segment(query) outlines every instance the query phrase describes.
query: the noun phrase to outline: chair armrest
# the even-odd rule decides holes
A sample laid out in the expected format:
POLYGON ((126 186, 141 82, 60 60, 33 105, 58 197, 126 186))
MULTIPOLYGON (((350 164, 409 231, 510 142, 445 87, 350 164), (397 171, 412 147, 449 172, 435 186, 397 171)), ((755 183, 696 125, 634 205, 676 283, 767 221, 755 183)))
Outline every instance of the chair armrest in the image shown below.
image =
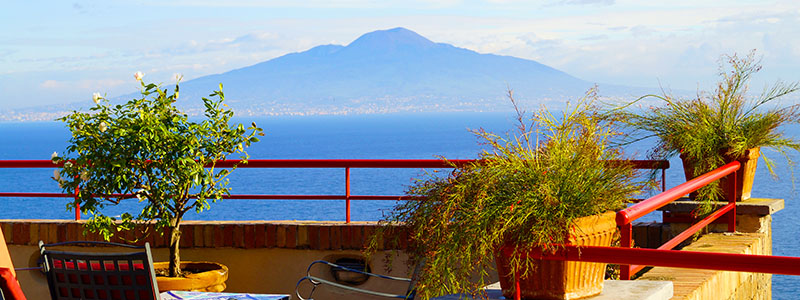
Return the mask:
POLYGON ((301 300, 313 300, 313 298, 304 298, 300 295, 299 288, 300 284, 307 279, 312 284, 314 289, 320 284, 329 285, 338 288, 350 291, 382 297, 398 299, 411 299, 412 295, 406 295, 386 293, 362 289, 322 279, 317 277, 311 276, 305 276, 297 283, 295 291, 296 296, 301 300))
POLYGON ((312 262, 309 266, 307 270, 307 275, 310 276, 310 272, 312 268, 315 264, 325 264, 329 266, 347 271, 384 279, 390 280, 410 282, 413 281, 409 278, 397 277, 371 273, 346 267, 326 261, 320 260, 312 262))
POLYGON ((382 297, 398 299, 414 299, 415 294, 412 287, 409 287, 409 294, 394 294, 367 290, 327 280, 311 275, 311 271, 314 265, 319 264, 329 265, 332 268, 336 268, 347 271, 383 279, 405 282, 412 286, 413 282, 412 279, 406 278, 383 275, 367 272, 346 267, 326 261, 318 260, 311 263, 307 270, 307 275, 300 279, 297 283, 295 289, 295 295, 301 300, 312 300, 312 297, 315 290, 319 285, 326 285, 354 292, 382 297), (300 286, 304 281, 308 281, 312 285, 312 289, 308 297, 310 298, 305 298, 300 295, 300 286))

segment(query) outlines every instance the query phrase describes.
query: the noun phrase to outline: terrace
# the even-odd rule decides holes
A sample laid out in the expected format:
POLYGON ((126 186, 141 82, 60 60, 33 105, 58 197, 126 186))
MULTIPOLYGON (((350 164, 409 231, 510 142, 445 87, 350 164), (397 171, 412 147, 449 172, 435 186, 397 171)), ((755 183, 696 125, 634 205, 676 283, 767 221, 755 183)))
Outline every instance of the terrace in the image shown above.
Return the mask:
MULTIPOLYGON (((600 247, 567 248, 554 254, 542 253, 543 258, 559 260, 583 260, 622 264, 620 278, 628 279, 646 266, 655 266, 639 276, 637 280, 672 281, 674 299, 771 299, 771 273, 800 275, 800 258, 772 257, 771 236, 771 215, 783 208, 783 200, 752 198, 742 202, 724 203, 718 211, 704 220, 693 220, 689 214, 696 204, 681 197, 691 191, 730 174, 740 167, 736 161, 704 176, 667 190, 662 177, 670 165, 662 161, 635 161, 636 167, 661 169, 663 192, 618 213, 617 222, 621 231, 621 247, 604 248, 600 247), (658 211, 662 212, 663 222, 642 224, 633 222, 640 217, 658 211), (709 233, 693 241, 692 235, 706 227, 709 233), (681 246, 681 251, 669 250, 681 246)), ((345 221, 185 221, 183 226, 182 254, 183 260, 219 261, 231 269, 227 291, 292 294, 298 279, 305 275, 306 268, 313 260, 361 259, 366 239, 376 229, 377 223, 350 221, 350 206, 365 200, 420 200, 397 195, 353 195, 350 190, 350 169, 355 168, 446 168, 450 166, 438 160, 251 160, 246 168, 335 168, 344 170, 344 193, 339 195, 230 195, 230 199, 330 199, 345 200, 345 221)), ((74 240, 101 240, 96 234, 83 235, 81 215, 77 214, 75 220, 0 220, 0 225, 13 262, 17 268, 34 267, 39 256, 37 244, 40 239, 46 243, 74 240)), ((29 299, 48 299, 47 281, 39 271, 19 271, 18 278, 29 299)), ((164 261, 168 258, 167 236, 150 235, 146 240, 154 247, 154 261, 164 261)), ((50 160, 38 161, 0 161, 0 168, 54 168, 50 160)), ((19 193, 0 193, 1 197, 74 197, 68 194, 19 193)), ((408 272, 402 253, 393 263, 391 275, 405 276, 408 272)), ((360 288, 404 291, 404 286, 390 286, 369 280, 360 288)), ((334 290, 324 290, 319 299, 348 299, 353 296, 334 290)), ((381 254, 366 263, 380 273, 386 266, 381 254)), ((457 160, 455 164, 466 164, 469 160, 457 160)))

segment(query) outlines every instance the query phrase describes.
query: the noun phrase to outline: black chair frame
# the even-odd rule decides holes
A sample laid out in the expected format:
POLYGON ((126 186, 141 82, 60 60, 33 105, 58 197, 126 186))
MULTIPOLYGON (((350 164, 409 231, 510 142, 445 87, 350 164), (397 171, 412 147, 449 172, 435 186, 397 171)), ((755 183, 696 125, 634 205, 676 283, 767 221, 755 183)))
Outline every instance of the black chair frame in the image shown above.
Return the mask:
MULTIPOLYGON (((295 294, 300 300, 313 300, 312 296, 317 287, 321 285, 326 285, 354 292, 395 299, 404 299, 411 300, 415 299, 416 291, 414 288, 415 283, 415 279, 411 278, 405 278, 376 274, 350 268, 322 260, 318 260, 311 263, 308 268, 306 276, 300 279, 296 285, 295 294), (367 290, 327 280, 311 275, 312 267, 317 264, 324 264, 334 268, 378 278, 388 280, 404 282, 408 282, 409 286, 406 294, 394 294, 367 290), (300 293, 300 285, 305 281, 309 281, 312 285, 312 289, 308 296, 310 298, 304 298, 300 293)), ((421 266, 420 264, 414 269, 414 274, 418 273, 421 266)))
POLYGON ((160 300, 149 242, 142 246, 135 246, 116 243, 93 241, 80 241, 45 244, 40 240, 39 245, 42 262, 42 270, 46 275, 52 300, 93 299, 160 300), (121 247, 135 250, 131 252, 73 252, 48 249, 60 246, 79 246, 81 245, 121 247))

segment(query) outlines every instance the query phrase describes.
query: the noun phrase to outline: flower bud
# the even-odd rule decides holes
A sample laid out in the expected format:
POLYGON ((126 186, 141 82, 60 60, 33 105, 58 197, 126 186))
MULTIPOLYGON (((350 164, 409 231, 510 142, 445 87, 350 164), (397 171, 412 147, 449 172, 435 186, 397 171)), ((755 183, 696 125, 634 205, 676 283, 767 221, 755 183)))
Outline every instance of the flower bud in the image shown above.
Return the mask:
POLYGON ((96 92, 97 93, 93 93, 93 97, 92 98, 95 104, 99 104, 99 100, 102 98, 100 94, 96 92))
POLYGON ((51 156, 51 161, 55 162, 54 163, 56 162, 58 158, 58 154, 57 152, 53 152, 51 156))
POLYGON ((145 74, 140 71, 139 71, 134 74, 134 78, 138 81, 141 81, 144 75, 145 74))

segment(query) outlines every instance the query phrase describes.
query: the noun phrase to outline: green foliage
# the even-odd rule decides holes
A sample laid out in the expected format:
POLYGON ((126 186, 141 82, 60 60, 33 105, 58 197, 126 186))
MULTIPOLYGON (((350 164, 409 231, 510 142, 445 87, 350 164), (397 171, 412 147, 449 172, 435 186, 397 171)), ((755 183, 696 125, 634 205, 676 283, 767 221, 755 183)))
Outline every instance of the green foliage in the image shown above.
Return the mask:
POLYGON ((247 128, 240 124, 230 127, 229 122, 234 114, 223 102, 225 97, 221 89, 202 99, 206 108, 204 118, 198 122, 192 121, 174 106, 179 90, 177 83, 172 93, 154 84, 146 84, 141 81, 141 97, 119 105, 112 105, 97 93, 94 98, 96 105, 87 112, 75 111, 59 120, 65 122, 71 132, 70 143, 62 157, 54 155, 54 161, 62 160, 66 161, 55 175, 64 191, 70 193, 80 189, 77 198, 66 206, 70 209, 79 203, 82 213, 92 214, 86 225, 89 230, 99 232, 107 240, 118 232, 131 229, 135 224, 152 221, 160 233, 178 231, 170 236, 177 248, 170 259, 178 261, 177 247, 180 236, 179 226, 184 214, 190 211, 201 212, 230 192, 227 178, 231 170, 215 168, 216 162, 236 153, 240 154, 245 164, 248 157, 243 148, 258 140, 257 135, 263 135, 262 130, 254 124, 247 128), (118 217, 104 215, 103 208, 121 203, 123 194, 134 194, 144 206, 140 212, 127 212, 118 217))
MULTIPOLYGON (((696 98, 678 99, 668 94, 644 96, 627 105, 627 109, 617 112, 634 130, 631 136, 636 136, 637 140, 655 136, 659 139, 650 157, 656 159, 667 159, 680 155, 695 163, 694 176, 698 176, 718 168, 735 158, 743 156, 746 150, 757 147, 765 147, 775 149, 785 157, 791 166, 791 161, 786 153, 789 149, 800 150, 800 144, 797 140, 784 136, 780 126, 800 121, 800 105, 796 104, 786 107, 765 108, 765 105, 800 89, 800 84, 778 82, 767 88, 757 97, 748 97, 748 81, 761 67, 755 57, 755 51, 741 58, 734 55, 726 58, 731 70, 725 70, 721 65, 720 78, 714 93, 699 93, 696 98), (665 105, 636 110, 632 104, 647 98, 654 98, 662 101, 665 105)), ((705 203, 698 212, 707 213, 712 209, 710 201, 719 199, 722 193, 718 181, 698 191, 698 198, 705 203)), ((774 175, 773 162, 762 154, 763 159, 770 172, 774 175)))
MULTIPOLYGON (((591 93, 561 114, 555 115, 544 109, 533 115, 531 124, 526 125, 525 114, 518 110, 519 129, 506 138, 481 130, 474 132, 490 146, 491 150, 481 153, 479 162, 455 169, 449 176, 430 176, 419 180, 406 192, 410 195, 426 197, 426 200, 399 203, 387 218, 383 219, 382 224, 404 224, 403 229, 385 225, 373 236, 368 252, 380 249, 381 237, 396 236, 396 230, 409 230, 409 247, 405 250, 410 256, 410 265, 425 261, 417 285, 418 295, 425 299, 449 293, 477 293, 489 277, 484 271, 491 268, 496 253, 504 243, 516 243, 518 251, 535 246, 551 249, 567 240, 569 226, 575 219, 622 208, 627 201, 645 186, 636 180, 631 165, 618 161, 623 158, 621 150, 609 147, 610 139, 616 134, 610 128, 614 121, 598 113, 594 106, 595 96, 591 93)), ((533 259, 516 259, 511 262, 512 272, 520 272, 522 276, 535 265, 533 259)))

